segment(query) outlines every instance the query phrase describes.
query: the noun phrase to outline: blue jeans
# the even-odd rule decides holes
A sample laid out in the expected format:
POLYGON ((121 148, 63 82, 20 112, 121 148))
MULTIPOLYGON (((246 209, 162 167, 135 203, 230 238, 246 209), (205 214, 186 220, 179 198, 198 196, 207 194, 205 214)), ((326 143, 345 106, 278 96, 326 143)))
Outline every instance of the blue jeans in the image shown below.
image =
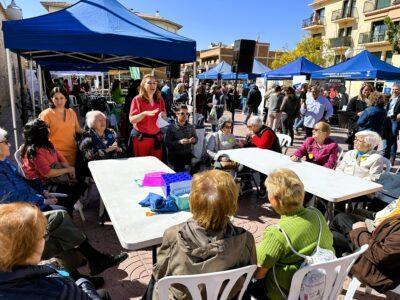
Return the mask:
POLYGON ((397 140, 399 133, 399 126, 397 121, 395 120, 391 120, 391 137, 390 152, 390 156, 391 158, 395 158, 397 153, 397 140))
POLYGON ((303 127, 304 120, 304 116, 299 117, 301 118, 296 118, 294 124, 294 129, 297 130, 301 127, 303 127))

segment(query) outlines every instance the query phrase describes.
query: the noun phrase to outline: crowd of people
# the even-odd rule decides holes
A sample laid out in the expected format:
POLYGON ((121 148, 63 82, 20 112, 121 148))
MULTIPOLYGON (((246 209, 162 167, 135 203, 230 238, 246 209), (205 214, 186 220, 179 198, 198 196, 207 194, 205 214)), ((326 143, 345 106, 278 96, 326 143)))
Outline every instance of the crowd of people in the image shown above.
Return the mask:
MULTIPOLYGON (((299 177, 289 169, 278 169, 269 175, 259 174, 259 197, 266 198, 279 217, 277 225, 266 228, 261 242, 256 245, 253 234, 231 222, 237 211, 239 191, 233 175, 248 174, 249 170, 233 161, 226 155, 220 155, 218 151, 244 147, 254 147, 282 152, 277 132, 290 135, 293 143, 295 131, 303 127, 305 134, 304 143, 291 155, 291 160, 299 163, 303 160, 353 176, 372 181, 378 181, 384 171, 384 154, 395 159, 400 112, 400 87, 394 85, 391 98, 377 92, 368 84, 363 85, 359 95, 348 102, 347 111, 352 122, 349 138, 354 149, 346 152, 342 160, 338 161, 341 150, 331 134, 329 120, 334 112, 333 106, 319 85, 302 85, 297 91, 291 87, 273 86, 264 97, 264 118, 258 113, 263 98, 256 85, 242 88, 241 94, 248 134, 244 140, 232 134, 234 122, 223 112, 233 107, 235 100, 233 90, 228 86, 200 84, 196 91, 196 107, 201 121, 194 125, 189 123, 189 111, 190 99, 187 85, 179 82, 172 92, 168 82, 159 87, 155 76, 145 75, 141 81, 131 85, 131 90, 125 100, 124 113, 131 126, 131 132, 117 132, 109 128, 106 115, 100 111, 91 111, 86 114, 86 125, 82 129, 77 114, 68 105, 69 99, 66 90, 57 87, 51 92, 50 107, 24 126, 24 143, 19 153, 22 172, 11 162, 7 132, 0 128, 0 249, 4 255, 0 256, 0 298, 24 297, 28 290, 30 299, 36 299, 62 295, 67 299, 108 299, 107 293, 99 289, 105 281, 98 275, 108 268, 115 266, 127 258, 127 253, 112 255, 101 253, 90 244, 87 236, 77 228, 72 219, 74 205, 85 189, 83 178, 90 176, 87 165, 90 161, 116 158, 124 156, 154 156, 173 167, 175 171, 196 171, 193 167, 193 147, 199 140, 195 128, 207 120, 213 128, 205 140, 203 165, 208 170, 194 174, 189 201, 192 218, 165 231, 151 280, 144 299, 158 299, 157 281, 166 276, 197 274, 227 270, 257 264, 257 269, 246 293, 246 299, 283 299, 289 292, 293 275, 300 268, 305 258, 297 254, 310 255, 317 246, 340 256, 350 254, 365 243, 370 246, 351 269, 350 274, 380 292, 385 292, 400 284, 398 273, 400 253, 400 200, 384 206, 372 194, 351 200, 368 207, 368 211, 358 208, 349 211, 338 207, 341 211, 329 226, 324 220, 324 209, 311 207, 310 197, 299 177), (55 257, 64 270, 41 262, 55 257), (90 274, 81 274, 77 268, 88 263, 90 274), (121 143, 121 134, 131 145, 130 149, 121 143), (67 194, 65 198, 56 198, 52 192, 67 194)), ((174 299, 191 299, 187 289, 181 286, 172 286, 169 296, 174 299)), ((120 83, 116 81, 113 96, 123 105, 120 83)), ((236 297, 244 282, 240 278, 231 292, 229 300, 236 297)), ((252 190, 252 183, 245 180, 245 186, 252 190)))

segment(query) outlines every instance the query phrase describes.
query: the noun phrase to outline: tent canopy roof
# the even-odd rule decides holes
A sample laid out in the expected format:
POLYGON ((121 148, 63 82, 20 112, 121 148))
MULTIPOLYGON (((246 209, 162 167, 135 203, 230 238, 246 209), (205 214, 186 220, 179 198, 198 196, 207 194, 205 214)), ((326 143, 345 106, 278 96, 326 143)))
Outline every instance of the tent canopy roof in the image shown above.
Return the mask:
MULTIPOLYGON (((250 79, 248 78, 253 79, 261 76, 261 74, 271 71, 271 69, 266 66, 256 59, 254 59, 253 64, 252 72, 251 74, 247 74, 241 73, 238 75, 238 79, 243 80, 250 79)), ((232 73, 231 70, 229 73, 225 73, 221 75, 221 79, 233 80, 235 79, 236 73, 232 73)))
POLYGON ((197 78, 200 79, 219 79, 221 78, 221 74, 226 74, 231 72, 231 65, 224 61, 222 61, 214 67, 207 71, 197 75, 197 78))
POLYGON ((368 51, 365 50, 348 60, 333 66, 313 73, 312 76, 313 79, 323 79, 327 77, 343 77, 349 80, 357 80, 380 79, 385 80, 398 79, 400 76, 400 69, 393 66, 381 60, 376 56, 368 51))
POLYGON ((304 57, 300 57, 294 61, 287 64, 277 69, 264 74, 264 77, 267 77, 269 79, 275 79, 279 80, 283 79, 291 79, 295 76, 300 75, 305 75, 308 77, 314 72, 322 69, 323 68, 313 63, 304 57))
POLYGON ((172 62, 191 62, 195 60, 196 54, 196 42, 163 29, 139 17, 127 9, 115 0, 82 0, 71 7, 41 16, 17 21, 4 21, 2 30, 4 34, 5 47, 13 51, 20 51, 24 56, 29 57, 37 61, 56 61, 64 63, 70 63, 103 64, 114 63, 113 69, 121 62, 123 67, 127 65, 143 67, 156 67, 168 65, 172 62))

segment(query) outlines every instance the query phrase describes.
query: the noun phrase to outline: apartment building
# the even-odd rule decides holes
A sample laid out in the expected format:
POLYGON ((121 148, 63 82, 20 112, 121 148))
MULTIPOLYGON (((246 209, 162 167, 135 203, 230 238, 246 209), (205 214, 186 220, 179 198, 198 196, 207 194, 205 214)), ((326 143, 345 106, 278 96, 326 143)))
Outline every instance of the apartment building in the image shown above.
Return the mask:
POLYGON ((344 60, 345 56, 346 50, 350 48, 354 50, 355 55, 365 49, 373 53, 381 59, 398 67, 400 66, 400 55, 393 53, 390 43, 387 41, 386 28, 384 20, 388 15, 394 22, 399 23, 400 19, 400 0, 315 0, 308 5, 313 9, 312 15, 303 21, 302 28, 308 31, 311 37, 321 37, 329 46, 325 51, 333 56, 333 60, 330 64, 335 64, 344 60))

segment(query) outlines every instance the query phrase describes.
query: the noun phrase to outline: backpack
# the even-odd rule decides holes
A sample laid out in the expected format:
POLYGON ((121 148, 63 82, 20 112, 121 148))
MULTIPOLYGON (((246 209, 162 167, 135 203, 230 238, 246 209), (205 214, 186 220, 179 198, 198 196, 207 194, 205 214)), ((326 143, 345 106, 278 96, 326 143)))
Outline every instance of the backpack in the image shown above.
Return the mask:
MULTIPOLYGON (((304 300, 318 300, 323 299, 323 295, 325 290, 326 275, 324 270, 320 269, 314 269, 306 274, 303 279, 301 286, 300 296, 299 299, 304 300)), ((322 231, 322 225, 321 218, 319 214, 315 208, 310 208, 317 214, 319 222, 320 227, 317 244, 316 248, 313 253, 309 256, 304 255, 296 251, 293 247, 287 235, 283 229, 277 224, 276 225, 281 232, 284 236, 292 252, 301 257, 304 258, 304 262, 301 264, 300 269, 308 266, 312 266, 318 264, 334 260, 336 257, 331 250, 324 249, 319 247, 322 231)), ((287 297, 280 287, 278 282, 276 278, 275 269, 275 265, 273 268, 273 275, 274 281, 278 289, 282 295, 285 300, 287 297)))

